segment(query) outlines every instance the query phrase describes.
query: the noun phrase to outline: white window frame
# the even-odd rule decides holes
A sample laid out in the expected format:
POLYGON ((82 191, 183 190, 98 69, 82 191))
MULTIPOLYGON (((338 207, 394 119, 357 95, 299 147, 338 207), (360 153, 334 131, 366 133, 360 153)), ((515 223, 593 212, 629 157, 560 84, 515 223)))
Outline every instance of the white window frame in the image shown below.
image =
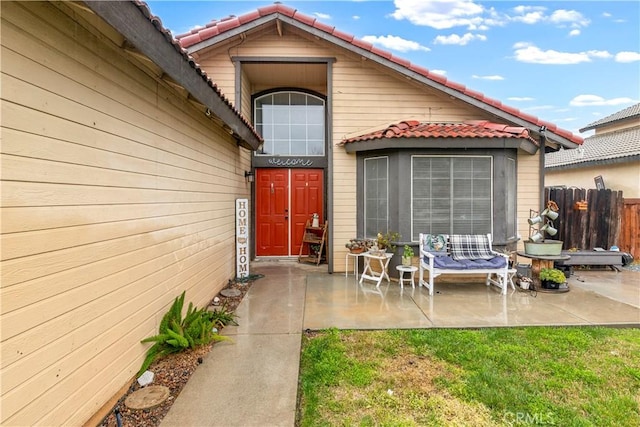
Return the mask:
MULTIPOLYGON (((326 118, 326 103, 325 99, 313 94, 307 92, 294 90, 286 90, 284 91, 276 91, 263 94, 253 100, 253 107, 255 121, 254 125, 257 129, 260 128, 264 131, 266 126, 271 126, 273 129, 281 131, 286 128, 288 135, 288 153, 281 153, 269 152, 269 147, 266 152, 260 150, 254 153, 257 156, 268 156, 321 157, 326 156, 326 135, 327 131, 326 118), (292 128, 293 124, 290 113, 288 123, 265 123, 266 112, 263 109, 260 122, 256 119, 259 115, 257 113, 259 100, 271 96, 273 97, 284 94, 289 96, 289 104, 266 104, 272 106, 276 111, 279 106, 281 110, 287 108, 290 112, 292 108, 291 99, 291 95, 301 95, 306 97, 310 97, 321 103, 316 107, 322 107, 322 138, 319 139, 315 138, 309 139, 309 127, 312 123, 305 122, 305 153, 293 153, 293 149, 292 128), (321 142, 322 153, 309 153, 309 141, 321 142)), ((273 145, 275 141, 268 136, 262 135, 265 141, 265 145, 270 143, 273 145)), ((308 107, 308 104, 302 105, 293 104, 294 106, 303 107, 308 107)), ((279 138, 280 143, 285 142, 285 139, 279 138)))

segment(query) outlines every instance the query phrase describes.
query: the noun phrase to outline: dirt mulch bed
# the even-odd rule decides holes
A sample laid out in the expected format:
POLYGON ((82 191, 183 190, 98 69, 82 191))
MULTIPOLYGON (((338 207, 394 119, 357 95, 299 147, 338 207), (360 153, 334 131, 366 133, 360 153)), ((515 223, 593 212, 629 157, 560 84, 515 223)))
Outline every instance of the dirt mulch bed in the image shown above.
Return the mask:
MULTIPOLYGON (((163 418, 167 414, 173 403, 197 368, 203 361, 204 356, 210 352, 215 343, 166 356, 152 363, 148 370, 154 373, 153 385, 165 386, 169 388, 170 394, 169 398, 157 406, 148 409, 132 410, 125 405, 126 398, 142 387, 135 381, 98 426, 103 427, 152 427, 159 426, 163 418)), ((250 280, 242 281, 230 281, 226 287, 211 301, 211 306, 224 306, 229 311, 234 312, 258 276, 250 276, 250 280), (224 291, 230 289, 238 290, 240 295, 227 297, 223 295, 224 291)))

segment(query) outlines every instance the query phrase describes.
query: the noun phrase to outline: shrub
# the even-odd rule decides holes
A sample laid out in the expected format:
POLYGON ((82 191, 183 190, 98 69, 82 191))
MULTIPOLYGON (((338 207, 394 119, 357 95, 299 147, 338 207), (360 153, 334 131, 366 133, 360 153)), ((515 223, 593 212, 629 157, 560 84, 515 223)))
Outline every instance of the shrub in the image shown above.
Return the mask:
POLYGON ((237 326, 238 324, 235 319, 238 317, 233 312, 228 309, 226 304, 223 304, 221 307, 213 311, 208 311, 209 318, 214 326, 221 328, 227 325, 231 324, 237 326))
POLYGON ((542 268, 540 271, 539 277, 541 281, 548 281, 561 284, 566 281, 566 276, 561 270, 553 268, 542 268))
POLYGON ((185 291, 174 302, 159 324, 159 334, 143 339, 141 343, 154 342, 153 346, 148 349, 145 359, 139 371, 138 376, 145 372, 156 359, 163 356, 218 341, 224 340, 229 338, 219 335, 213 330, 216 326, 215 319, 205 308, 197 309, 190 302, 184 319, 182 313, 185 296, 185 291))

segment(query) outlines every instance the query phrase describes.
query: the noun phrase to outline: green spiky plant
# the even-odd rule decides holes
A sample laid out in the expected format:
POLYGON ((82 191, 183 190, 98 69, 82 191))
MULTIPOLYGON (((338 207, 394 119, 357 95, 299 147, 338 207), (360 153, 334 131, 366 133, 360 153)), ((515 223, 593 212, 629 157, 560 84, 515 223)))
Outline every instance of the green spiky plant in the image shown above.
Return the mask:
POLYGON ((217 309, 212 311, 207 311, 210 319, 214 325, 221 328, 229 324, 238 326, 238 323, 236 321, 237 316, 228 308, 226 303, 223 303, 221 307, 217 309))
POLYGON ((148 349, 145 359, 139 371, 138 376, 145 372, 155 360, 166 355, 218 341, 228 340, 228 338, 220 335, 213 329, 220 324, 205 308, 197 309, 190 302, 184 319, 182 313, 185 296, 184 291, 174 302, 162 319, 159 326, 159 334, 143 339, 140 343, 154 342, 153 346, 148 349))

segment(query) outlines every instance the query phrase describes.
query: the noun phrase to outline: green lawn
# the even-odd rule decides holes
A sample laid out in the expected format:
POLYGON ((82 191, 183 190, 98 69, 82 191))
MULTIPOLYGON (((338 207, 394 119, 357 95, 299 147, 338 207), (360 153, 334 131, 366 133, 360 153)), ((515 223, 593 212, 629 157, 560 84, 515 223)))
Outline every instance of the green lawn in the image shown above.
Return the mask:
POLYGON ((304 335, 301 363, 298 417, 297 426, 468 426, 541 425, 572 426, 640 426, 640 330, 596 327, 530 327, 526 328, 497 328, 474 330, 442 329, 372 331, 346 331, 330 330, 304 335))

